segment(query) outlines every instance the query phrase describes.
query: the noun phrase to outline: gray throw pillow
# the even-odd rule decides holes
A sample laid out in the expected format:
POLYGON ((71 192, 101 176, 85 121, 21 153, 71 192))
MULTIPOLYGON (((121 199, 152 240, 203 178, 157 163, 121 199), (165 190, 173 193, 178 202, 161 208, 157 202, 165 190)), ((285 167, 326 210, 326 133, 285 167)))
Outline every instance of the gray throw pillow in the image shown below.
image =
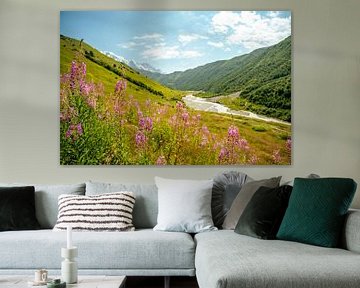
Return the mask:
POLYGON ((159 210, 157 220, 157 224, 153 230, 182 232, 195 233, 216 230, 218 229, 214 227, 211 212, 211 200, 213 180, 184 180, 166 179, 158 177, 155 177, 155 182, 158 189, 158 200, 159 210))
POLYGON ((251 199, 257 190, 262 186, 272 188, 278 187, 282 176, 272 178, 249 182, 243 185, 237 196, 233 202, 230 209, 225 218, 222 227, 228 230, 234 230, 244 210, 251 199))
MULTIPOLYGON (((317 179, 321 177, 317 174, 312 173, 308 175, 304 178, 314 179, 317 179)), ((292 179, 292 180, 284 182, 282 185, 285 185, 294 186, 294 179, 292 179)))
POLYGON ((216 227, 221 228, 225 218, 233 202, 240 190, 244 183, 254 180, 246 174, 241 172, 235 171, 226 171, 219 174, 214 178, 214 182, 212 190, 212 201, 211 205, 212 213, 213 220, 216 227))

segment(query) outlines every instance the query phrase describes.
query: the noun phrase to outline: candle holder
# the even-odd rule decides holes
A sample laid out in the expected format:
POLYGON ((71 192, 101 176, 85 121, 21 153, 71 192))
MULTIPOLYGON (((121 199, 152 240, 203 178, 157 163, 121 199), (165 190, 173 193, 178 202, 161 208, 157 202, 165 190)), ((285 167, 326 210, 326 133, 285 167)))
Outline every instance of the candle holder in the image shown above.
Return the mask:
POLYGON ((61 279, 67 283, 68 284, 78 283, 77 282, 78 274, 77 263, 75 260, 75 256, 76 258, 78 254, 78 250, 77 247, 73 247, 69 248, 61 248, 61 255, 64 259, 61 264, 61 279))

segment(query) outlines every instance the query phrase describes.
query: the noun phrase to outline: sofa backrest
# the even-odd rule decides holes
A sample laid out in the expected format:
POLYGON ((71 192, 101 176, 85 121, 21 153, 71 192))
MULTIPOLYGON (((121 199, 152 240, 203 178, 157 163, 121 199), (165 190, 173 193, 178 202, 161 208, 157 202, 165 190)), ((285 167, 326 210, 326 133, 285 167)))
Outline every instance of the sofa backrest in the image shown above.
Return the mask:
POLYGON ((116 183, 88 182, 86 182, 86 195, 96 195, 105 193, 126 191, 130 191, 134 193, 136 198, 135 204, 133 212, 133 223, 136 229, 143 228, 153 228, 157 224, 158 204, 158 195, 157 188, 155 184, 136 184, 116 183))
POLYGON ((85 195, 85 183, 77 184, 46 185, 14 183, 0 183, 0 186, 4 187, 27 186, 34 186, 35 190, 35 202, 36 216, 41 228, 46 229, 52 229, 55 225, 57 220, 58 212, 58 197, 62 194, 81 195, 85 195))

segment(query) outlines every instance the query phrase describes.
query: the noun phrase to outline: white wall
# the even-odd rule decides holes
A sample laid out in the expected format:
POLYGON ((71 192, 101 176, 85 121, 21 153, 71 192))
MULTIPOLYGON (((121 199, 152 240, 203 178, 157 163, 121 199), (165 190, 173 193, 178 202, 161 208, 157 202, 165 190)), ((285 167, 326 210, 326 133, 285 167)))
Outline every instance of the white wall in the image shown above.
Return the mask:
MULTIPOLYGON (((84 1, 76 0, 0 0, 0 182, 61 183, 83 182, 90 179, 103 181, 152 182, 155 175, 167 177, 209 178, 221 171, 232 169, 244 171, 255 178, 282 175, 286 180, 296 176, 304 176, 313 172, 325 176, 340 176, 354 178, 360 184, 360 39, 358 30, 360 26, 360 1, 356 0, 339 1, 335 0, 221 0, 204 1, 200 0, 141 0, 84 1), (293 165, 278 167, 151 167, 63 167, 59 165, 59 111, 59 11, 73 9, 105 9, 212 10, 277 9, 292 10, 293 26, 293 124, 294 132, 293 165)), ((358 191, 353 207, 360 207, 360 196, 358 191)))

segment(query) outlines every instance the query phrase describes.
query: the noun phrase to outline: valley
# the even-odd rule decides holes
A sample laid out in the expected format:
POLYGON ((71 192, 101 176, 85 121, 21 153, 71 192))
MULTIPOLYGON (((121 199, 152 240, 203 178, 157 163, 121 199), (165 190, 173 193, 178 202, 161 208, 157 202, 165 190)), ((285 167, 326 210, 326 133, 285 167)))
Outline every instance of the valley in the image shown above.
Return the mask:
POLYGON ((255 113, 249 111, 239 110, 232 110, 228 107, 224 105, 217 103, 217 101, 231 97, 238 97, 234 95, 224 96, 218 96, 210 98, 204 99, 206 98, 197 97, 191 94, 189 94, 181 98, 188 107, 193 109, 202 111, 219 113, 244 117, 263 121, 268 122, 280 123, 286 125, 291 125, 290 123, 277 119, 255 114, 255 113))

